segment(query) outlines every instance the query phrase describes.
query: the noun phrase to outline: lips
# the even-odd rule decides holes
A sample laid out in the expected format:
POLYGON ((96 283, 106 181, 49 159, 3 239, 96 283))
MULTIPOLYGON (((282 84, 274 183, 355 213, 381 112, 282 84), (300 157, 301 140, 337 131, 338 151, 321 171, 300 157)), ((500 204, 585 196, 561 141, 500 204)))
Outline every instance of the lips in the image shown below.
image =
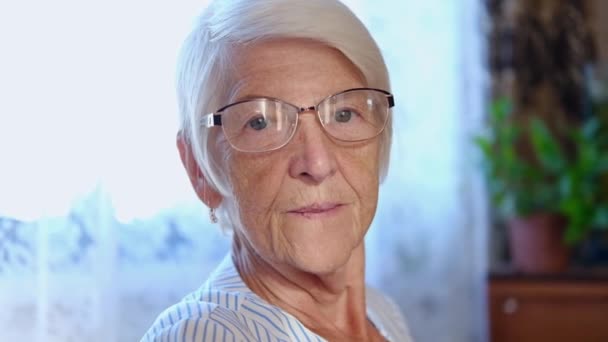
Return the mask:
POLYGON ((344 205, 340 203, 315 203, 310 205, 305 206, 292 210, 288 211, 289 213, 301 215, 308 217, 332 213, 344 205))

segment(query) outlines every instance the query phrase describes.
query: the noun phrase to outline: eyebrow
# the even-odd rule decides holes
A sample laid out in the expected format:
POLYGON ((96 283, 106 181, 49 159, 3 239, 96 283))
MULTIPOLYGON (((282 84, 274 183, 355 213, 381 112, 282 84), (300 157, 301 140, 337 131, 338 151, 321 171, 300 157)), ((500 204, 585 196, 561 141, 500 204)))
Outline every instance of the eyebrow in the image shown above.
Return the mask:
POLYGON ((285 103, 299 108, 301 106, 292 103, 281 98, 264 95, 250 94, 246 94, 248 95, 240 96, 233 101, 232 102, 233 104, 243 102, 255 100, 263 99, 285 103))
POLYGON ((262 98, 269 99, 279 99, 277 98, 262 95, 254 94, 246 94, 248 95, 240 96, 238 97, 233 100, 233 102, 237 102, 251 100, 262 98))
MULTIPOLYGON (((294 105, 292 106, 300 107, 300 105, 297 105, 283 99, 276 97, 266 95, 262 95, 250 93, 243 96, 236 97, 232 102, 233 103, 259 99, 266 99, 275 100, 289 104, 294 105)), ((322 98, 319 100, 315 100, 315 103, 317 103, 323 99, 336 94, 338 93, 335 93, 322 98)))

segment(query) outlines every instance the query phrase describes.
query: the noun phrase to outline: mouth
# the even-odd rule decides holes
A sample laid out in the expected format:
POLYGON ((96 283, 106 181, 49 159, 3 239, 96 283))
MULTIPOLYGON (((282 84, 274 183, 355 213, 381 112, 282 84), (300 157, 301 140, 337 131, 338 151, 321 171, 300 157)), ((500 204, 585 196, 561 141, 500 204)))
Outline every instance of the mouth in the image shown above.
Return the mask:
POLYGON ((331 215, 339 211, 345 204, 339 203, 327 203, 316 203, 288 211, 289 214, 296 215, 306 218, 318 218, 331 215))

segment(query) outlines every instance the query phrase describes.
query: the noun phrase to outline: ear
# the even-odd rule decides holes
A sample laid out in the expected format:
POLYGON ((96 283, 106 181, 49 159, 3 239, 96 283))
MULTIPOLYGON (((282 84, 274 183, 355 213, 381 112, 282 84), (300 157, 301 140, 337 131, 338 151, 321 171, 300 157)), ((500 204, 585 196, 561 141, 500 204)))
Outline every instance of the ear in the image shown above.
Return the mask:
POLYGON ((182 163, 187 173, 194 190, 201 201, 210 208, 217 208, 222 200, 222 196, 209 183, 198 166, 194 157, 191 145, 180 131, 177 135, 176 142, 182 163))

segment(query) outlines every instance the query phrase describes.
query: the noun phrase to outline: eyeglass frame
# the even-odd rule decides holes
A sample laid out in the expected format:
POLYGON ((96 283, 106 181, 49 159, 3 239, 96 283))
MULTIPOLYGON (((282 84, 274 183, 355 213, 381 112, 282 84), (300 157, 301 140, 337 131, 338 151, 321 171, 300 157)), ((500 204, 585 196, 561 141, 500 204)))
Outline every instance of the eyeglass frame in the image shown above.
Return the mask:
POLYGON ((285 104, 297 109, 298 119, 295 124, 293 131, 287 140, 283 144, 271 149, 259 151, 245 151, 236 147, 229 141, 230 145, 237 150, 248 153, 257 153, 273 151, 277 150, 285 146, 290 142, 298 128, 299 115, 305 112, 312 111, 316 112, 316 116, 321 124, 324 132, 333 139, 346 142, 359 142, 373 139, 383 132, 388 121, 389 112, 383 126, 376 135, 368 138, 356 140, 346 140, 338 138, 329 133, 323 124, 322 118, 318 108, 322 103, 331 98, 349 92, 361 90, 368 90, 380 92, 386 96, 389 110, 395 106, 394 95, 386 90, 376 88, 362 87, 344 90, 328 96, 319 101, 316 105, 308 107, 301 107, 277 98, 262 96, 244 99, 227 105, 222 107, 216 111, 203 116, 201 124, 207 128, 218 126, 222 126, 222 112, 229 108, 240 104, 258 100, 267 100, 281 104, 285 104))

